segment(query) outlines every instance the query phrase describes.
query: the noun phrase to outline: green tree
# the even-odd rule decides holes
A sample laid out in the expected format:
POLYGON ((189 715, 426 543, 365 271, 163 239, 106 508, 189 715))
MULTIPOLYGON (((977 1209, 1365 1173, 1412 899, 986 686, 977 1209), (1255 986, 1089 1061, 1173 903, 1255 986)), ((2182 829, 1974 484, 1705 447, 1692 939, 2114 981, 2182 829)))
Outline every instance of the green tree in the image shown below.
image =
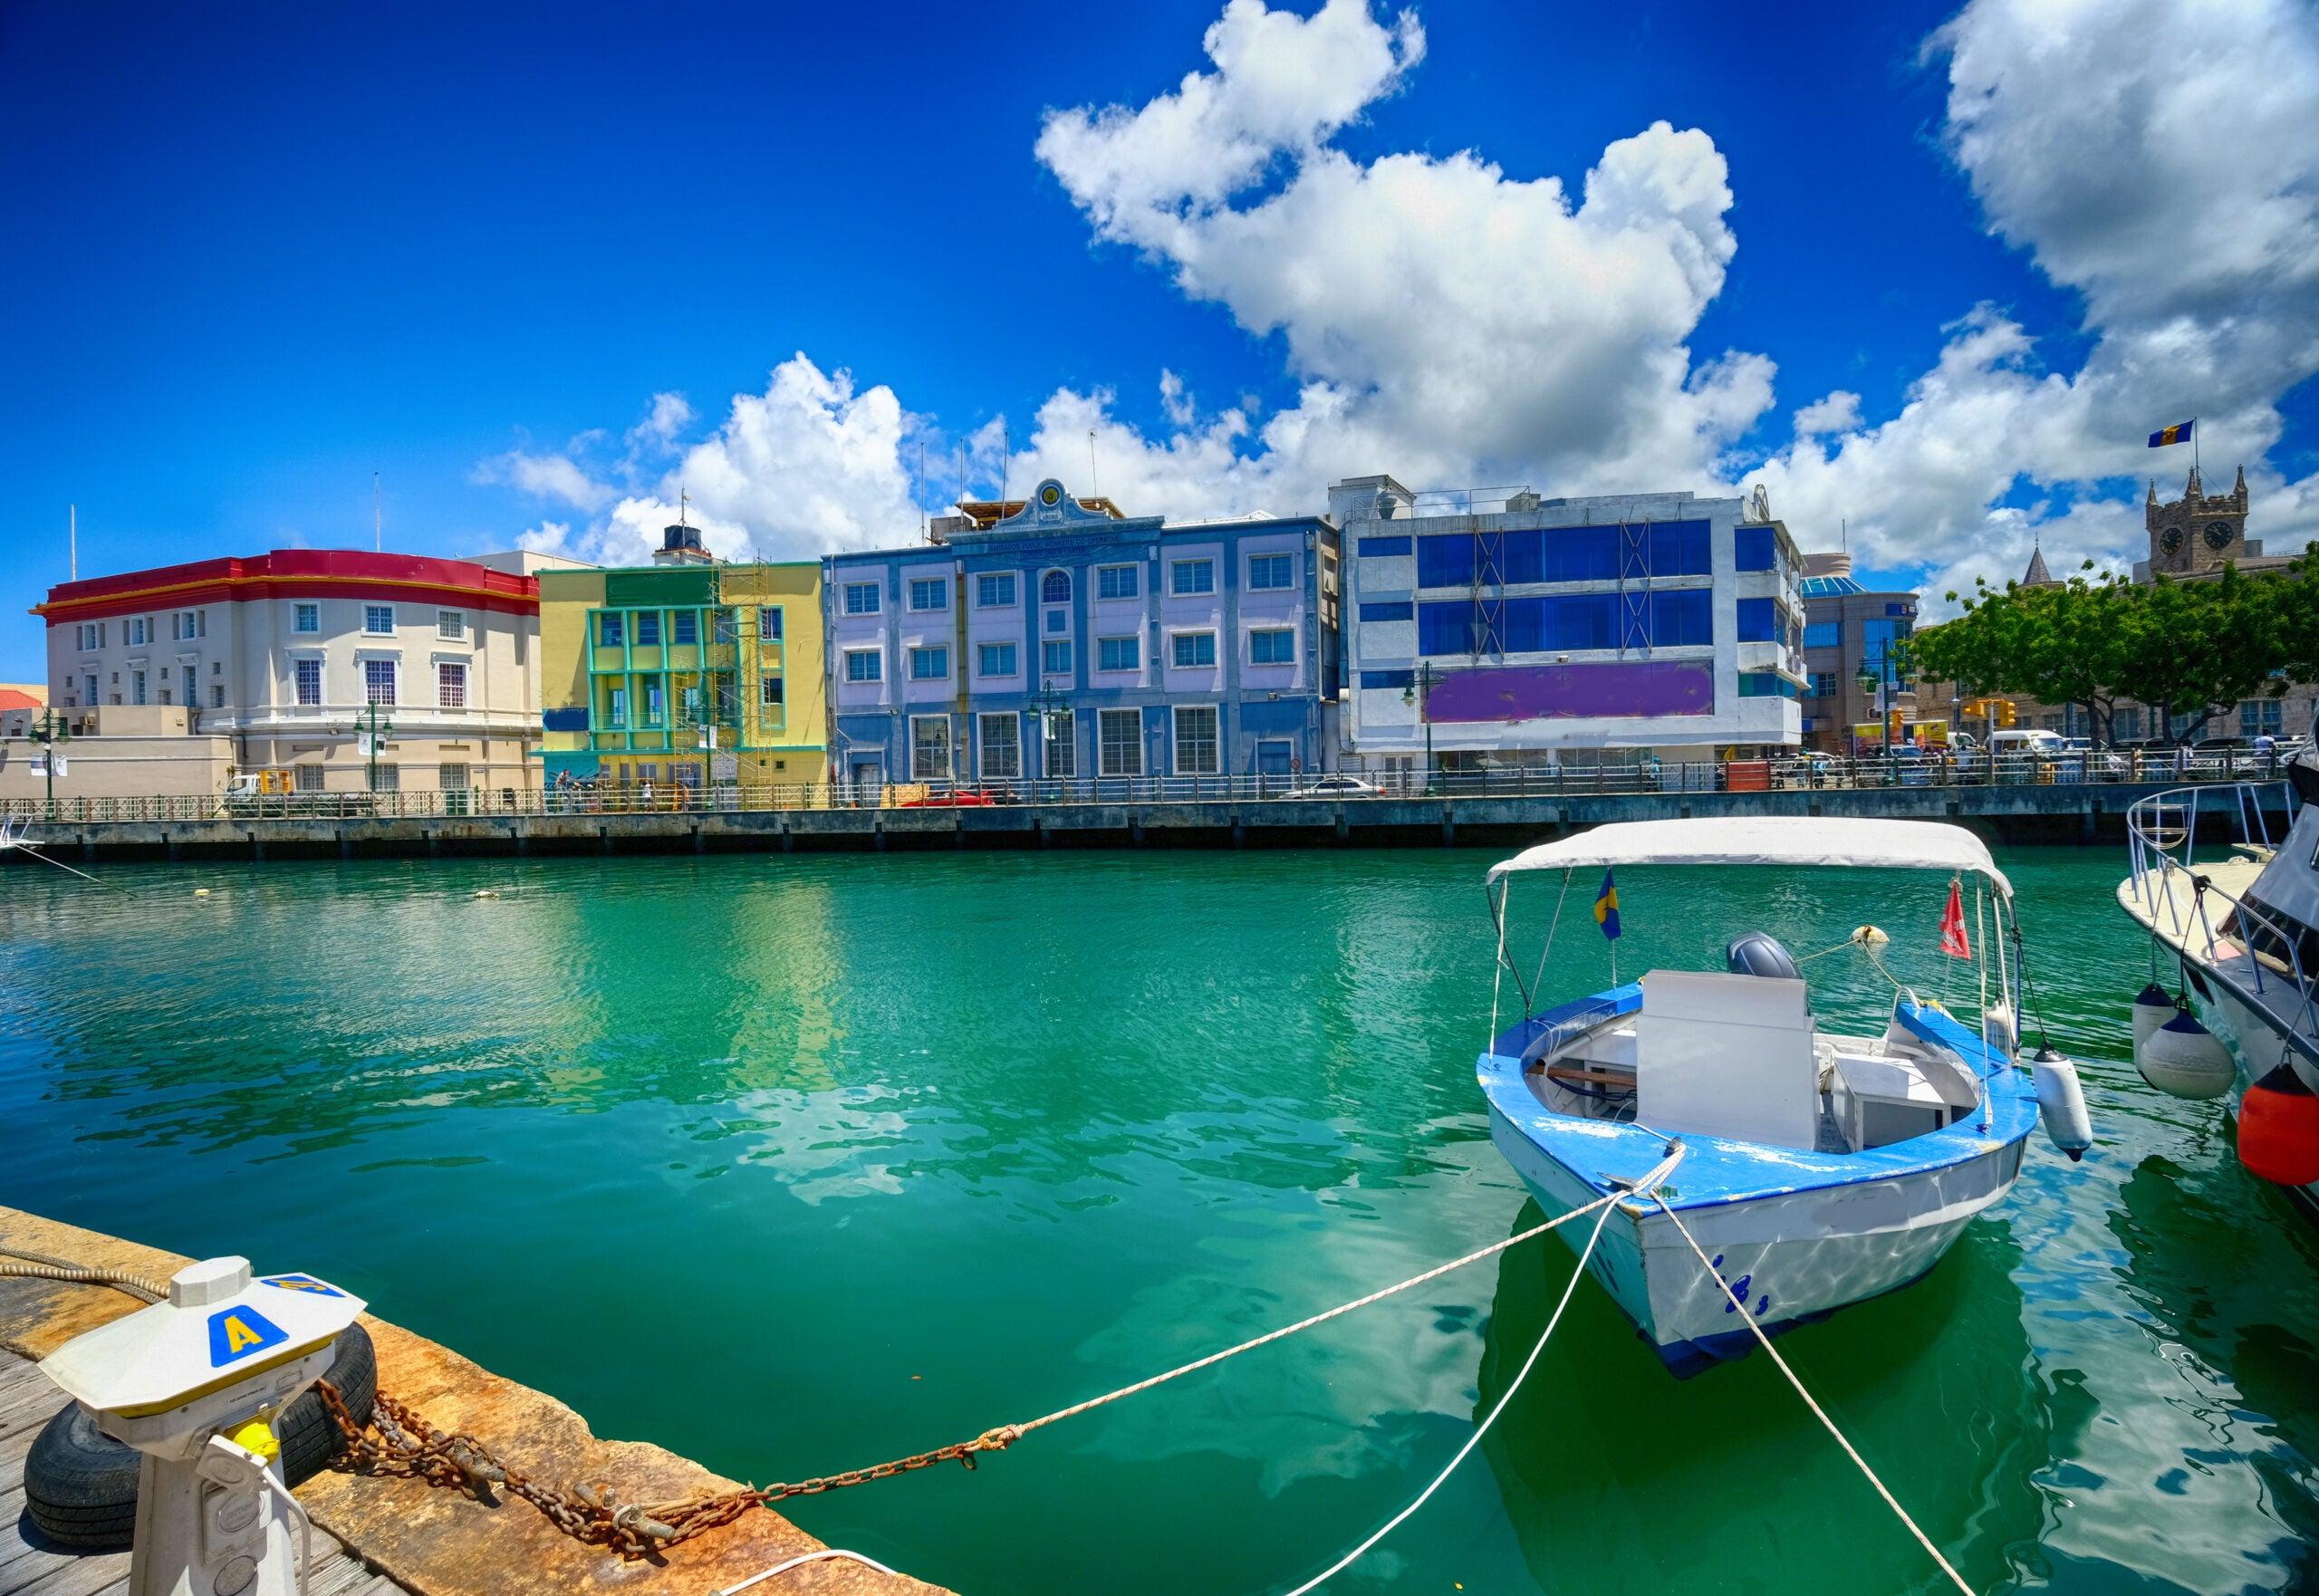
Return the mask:
POLYGON ((2055 586, 2026 587, 2009 581, 2002 590, 1978 581, 1974 596, 1961 600, 1962 614, 1955 620, 1918 631, 1914 639, 1916 664, 1926 679, 1953 681, 1962 695, 2014 694, 2053 704, 2073 703, 2083 708, 2098 738, 2108 741, 2117 699, 2125 695, 2115 686, 2122 669, 2121 644, 2131 632, 2139 590, 2109 575, 2090 579, 2082 572, 2055 586))

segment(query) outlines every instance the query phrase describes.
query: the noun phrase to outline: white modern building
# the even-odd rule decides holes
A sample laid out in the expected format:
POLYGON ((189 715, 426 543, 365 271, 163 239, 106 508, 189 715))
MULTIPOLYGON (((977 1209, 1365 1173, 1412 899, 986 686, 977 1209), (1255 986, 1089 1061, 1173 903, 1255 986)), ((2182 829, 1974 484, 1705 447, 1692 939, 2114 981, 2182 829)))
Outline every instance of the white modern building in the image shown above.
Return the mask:
POLYGON ((362 790, 375 777, 380 790, 448 791, 537 788, 541 784, 537 566, 548 558, 520 552, 456 560, 349 551, 279 550, 257 557, 220 559, 65 582, 32 611, 46 620, 51 701, 70 722, 89 723, 96 707, 153 706, 185 709, 188 733, 231 737, 236 769, 280 771, 296 792, 362 790), (374 758, 359 741, 373 712, 390 731, 374 758))
POLYGON ((1477 502, 1470 495, 1415 494, 1388 476, 1352 478, 1330 488, 1330 516, 1344 534, 1346 699, 1341 722, 1347 768, 1417 770, 1429 746, 1445 769, 1552 763, 1566 749, 1645 749, 1668 761, 1713 759, 1727 749, 1795 746, 1801 741, 1802 634, 1801 559, 1785 528, 1762 505, 1678 493, 1544 499, 1525 490, 1477 502))

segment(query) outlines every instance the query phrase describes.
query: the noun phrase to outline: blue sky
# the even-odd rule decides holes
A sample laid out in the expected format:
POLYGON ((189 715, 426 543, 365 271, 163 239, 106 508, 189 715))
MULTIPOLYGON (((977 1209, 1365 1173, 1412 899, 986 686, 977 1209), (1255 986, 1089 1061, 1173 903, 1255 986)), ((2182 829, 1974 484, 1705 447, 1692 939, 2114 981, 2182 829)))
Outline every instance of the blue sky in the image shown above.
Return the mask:
MULTIPOLYGON (((1197 71, 1221 0, 1128 8, 408 7, 402 8, 12 6, 0 11, 0 530, 22 601, 0 632, 0 679, 41 675, 40 628, 20 611, 66 573, 66 505, 78 503, 83 574, 294 543, 369 545, 373 471, 382 478, 388 546, 439 554, 508 546, 524 533, 614 553, 618 498, 650 520, 674 480, 703 480, 704 517, 771 553, 911 536, 909 511, 783 524, 784 494, 845 497, 852 476, 814 482, 815 451, 746 461, 727 409, 794 356, 896 396, 900 431, 883 442, 907 476, 926 444, 935 506, 954 493, 957 442, 1003 415, 1023 473, 1069 458, 1060 421, 1026 445, 1056 390, 1108 396, 1102 413, 1138 449, 1238 409, 1255 426, 1293 406, 1317 368, 1296 343, 1371 336, 1325 306, 1270 332, 1245 306, 1278 290, 1254 264, 1202 294, 1179 284, 1183 255, 1094 222, 1101 194, 1035 149, 1051 110, 1148 106, 1197 71), (682 426, 640 443, 622 438, 665 393, 688 401, 682 426), (567 460, 594 486, 560 499, 519 462, 567 460), (1170 409, 1163 370, 1192 398, 1170 409)), ((2117 452, 2055 464, 2067 441, 1978 463, 1935 521, 1911 526, 1896 420, 1977 305, 2019 330, 2027 351, 1989 357, 1987 370, 2075 380, 2130 310, 2089 327, 2089 301, 2141 303, 2117 252, 2049 272, 2075 245, 2071 218, 2005 189, 2003 149, 1969 170, 1953 141, 1951 54, 1923 47, 1954 6, 1422 5, 1422 43, 1373 91, 1225 201, 1244 213, 1292 191, 1321 147, 1352 164, 1473 151, 1513 184, 1557 175, 1574 196, 1608 148, 1660 121, 1703 133, 1727 168, 1728 266, 1662 336, 1697 368, 1737 350, 1776 368, 1765 396, 1732 404, 1683 448, 1640 433, 1596 444, 1397 445, 1386 410, 1376 459, 1287 456, 1247 429, 1232 447, 1288 462, 1262 481, 1160 456, 1116 469, 1176 514, 1306 491, 1314 471, 1391 470, 1425 487, 1461 466, 1557 486, 1714 488, 1791 449, 1797 412, 1839 389, 1859 396, 1822 437, 1885 439, 1884 461, 1775 464, 1775 503, 1808 546, 1833 545, 1842 503, 1861 500, 1871 562, 1896 571, 2014 570, 2026 526, 2051 520, 2050 549, 2118 547, 2124 521, 2072 511, 2131 493, 2144 460, 2117 452), (2017 224, 1992 236, 1990 195, 2017 224)), ((2314 476, 2309 382, 2292 364, 2238 380, 2142 380, 2123 424, 2147 431, 2216 389, 2238 406, 2238 447, 2291 493, 2314 476)), ((2002 127, 2022 163, 2067 130, 2002 127)), ((2283 315, 2299 329, 2309 284, 2287 284, 2283 315)), ((1338 249, 1313 270, 1360 252, 1357 207, 1338 249)), ((1975 50, 2006 47, 1994 21, 1975 50)))

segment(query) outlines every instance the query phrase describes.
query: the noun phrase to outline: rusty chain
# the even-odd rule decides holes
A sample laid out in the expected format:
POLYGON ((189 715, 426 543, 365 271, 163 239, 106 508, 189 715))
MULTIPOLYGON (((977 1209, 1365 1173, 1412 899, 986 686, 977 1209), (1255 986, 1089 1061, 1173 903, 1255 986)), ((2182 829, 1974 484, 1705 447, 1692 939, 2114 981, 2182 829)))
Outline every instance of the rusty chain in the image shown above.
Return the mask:
POLYGON ((621 1504, 608 1487, 580 1485, 561 1492, 509 1467, 476 1437, 464 1433, 438 1431, 409 1407, 382 1391, 376 1393, 370 1425, 357 1424, 332 1383, 323 1379, 313 1386, 340 1437, 339 1460, 355 1472, 389 1474, 463 1491, 486 1501, 486 1488, 496 1484, 532 1504, 563 1533, 633 1560, 736 1521, 755 1506, 887 1478, 951 1460, 973 1469, 975 1453, 1004 1449, 1022 1434, 1018 1427, 1003 1426, 971 1440, 869 1467, 798 1482, 721 1493, 698 1491, 672 1502, 621 1504))

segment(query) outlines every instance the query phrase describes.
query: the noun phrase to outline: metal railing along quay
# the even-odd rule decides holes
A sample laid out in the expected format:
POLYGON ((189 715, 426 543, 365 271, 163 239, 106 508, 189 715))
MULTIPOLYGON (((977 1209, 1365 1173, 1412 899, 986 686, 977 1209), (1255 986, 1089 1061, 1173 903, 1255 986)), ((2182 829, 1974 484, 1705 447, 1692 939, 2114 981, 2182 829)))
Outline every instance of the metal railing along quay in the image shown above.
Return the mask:
POLYGON ((227 798, 213 793, 0 798, 0 814, 29 823, 84 825, 226 821, 398 820, 874 809, 939 809, 1040 805, 1214 803, 1219 802, 1344 803, 1375 799, 1507 799, 1654 794, 2009 786, 2092 787, 2151 783, 2228 784, 2267 777, 2284 768, 2284 757, 2245 755, 2093 754, 2064 756, 1865 758, 1813 755, 1774 759, 1708 762, 1611 761, 1434 772, 1350 772, 1318 774, 1124 776, 765 785, 580 783, 548 786, 404 792, 293 792, 227 798))

